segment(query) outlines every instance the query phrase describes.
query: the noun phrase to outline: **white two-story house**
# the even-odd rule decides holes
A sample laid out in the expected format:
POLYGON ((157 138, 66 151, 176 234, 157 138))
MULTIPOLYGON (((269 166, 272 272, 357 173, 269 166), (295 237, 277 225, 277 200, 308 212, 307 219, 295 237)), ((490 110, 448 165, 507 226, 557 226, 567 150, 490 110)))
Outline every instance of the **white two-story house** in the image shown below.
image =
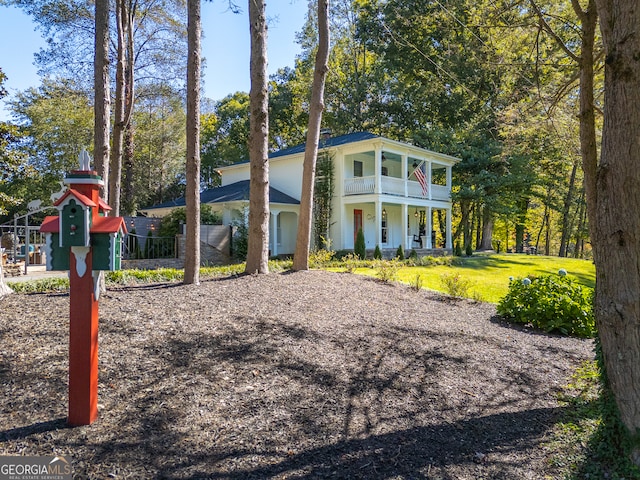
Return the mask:
MULTIPOLYGON (((364 132, 334 137, 325 137, 320 141, 319 154, 327 153, 334 163, 332 213, 328 234, 333 250, 353 249, 357 232, 362 228, 367 249, 374 249, 377 244, 382 249, 396 249, 400 244, 405 249, 452 249, 451 215, 451 190, 452 168, 460 159, 364 132)), ((270 201, 270 255, 292 254, 294 250, 301 194, 304 150, 304 144, 273 153, 269 157, 270 201)), ((223 223, 227 224, 246 215, 249 197, 249 162, 243 162, 221 168, 222 186, 201 193, 201 201, 209 204, 223 215, 223 223)), ((184 205, 184 198, 143 210, 149 216, 163 216, 173 208, 184 205)))

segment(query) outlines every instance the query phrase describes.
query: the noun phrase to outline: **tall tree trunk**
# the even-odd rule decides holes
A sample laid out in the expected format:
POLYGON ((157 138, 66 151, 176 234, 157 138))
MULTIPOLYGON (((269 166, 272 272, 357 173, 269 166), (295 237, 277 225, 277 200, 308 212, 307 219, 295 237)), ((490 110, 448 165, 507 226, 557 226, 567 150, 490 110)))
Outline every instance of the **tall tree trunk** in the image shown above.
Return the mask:
POLYGON ((125 142, 123 162, 124 173, 123 178, 123 198, 121 202, 121 210, 126 214, 134 214, 136 209, 136 205, 134 205, 134 169, 134 127, 131 121, 129 122, 125 134, 125 142))
POLYGON ((186 231, 184 284, 199 284, 200 248, 200 124, 200 92, 201 70, 201 0, 188 0, 188 49, 187 82, 186 152, 187 156, 186 161, 186 231))
POLYGON ((95 39, 94 62, 94 168, 105 181, 105 186, 101 193, 103 200, 108 201, 109 165, 110 147, 109 143, 110 131, 110 99, 109 76, 109 0, 95 0, 95 39))
POLYGON ((585 198, 584 189, 582 189, 579 201, 579 206, 577 215, 578 219, 578 224, 576 229, 575 240, 575 245, 573 257, 576 258, 582 258, 583 247, 584 243, 585 226, 586 218, 585 198))
POLYGON ((468 245, 472 244, 471 232, 470 215, 470 202, 467 200, 460 200, 461 216, 461 221, 463 236, 463 243, 462 250, 465 251, 468 245))
POLYGON ((270 212, 269 207, 268 121, 267 47, 267 41, 266 6, 264 0, 249 0, 249 13, 251 44, 250 74, 251 78, 250 97, 250 125, 249 142, 250 164, 250 194, 249 225, 246 268, 246 273, 268 273, 269 233, 270 212))
POLYGON ((308 127, 303 168, 302 193, 295 250, 293 262, 293 270, 309 270, 308 258, 311 233, 315 172, 322 115, 324 108, 324 91, 326 75, 328 70, 329 44, 328 0, 318 0, 318 27, 319 43, 316 55, 310 107, 308 127))
POLYGON ((637 440, 640 429, 640 271, 638 267, 640 260, 640 168, 640 68, 638 53, 640 49, 640 11, 636 0, 597 0, 605 52, 605 93, 603 139, 600 166, 590 163, 585 167, 585 174, 590 225, 592 229, 597 277, 595 301, 595 312, 607 376, 619 410, 621 420, 636 440, 632 458, 640 466, 640 445, 637 440))
POLYGON ((116 88, 114 129, 113 134, 113 152, 111 160, 111 175, 109 185, 109 201, 114 213, 117 217, 120 213, 121 181, 124 150, 124 137, 133 112, 133 99, 134 77, 133 71, 134 51, 134 38, 133 34, 135 10, 136 5, 128 0, 116 0, 116 9, 117 33, 118 39, 117 43, 118 61, 116 71, 116 88))
POLYGON ((573 162, 572 171, 570 177, 567 193, 565 197, 562 214, 562 225, 561 240, 559 252, 559 257, 567 257, 567 247, 571 236, 570 219, 570 207, 573 202, 573 198, 575 187, 575 182, 578 164, 579 161, 577 157, 573 162))
POLYGON ((483 209, 483 216, 482 237, 480 245, 478 250, 492 250, 492 239, 493 227, 494 221, 493 216, 489 208, 485 205, 483 209))

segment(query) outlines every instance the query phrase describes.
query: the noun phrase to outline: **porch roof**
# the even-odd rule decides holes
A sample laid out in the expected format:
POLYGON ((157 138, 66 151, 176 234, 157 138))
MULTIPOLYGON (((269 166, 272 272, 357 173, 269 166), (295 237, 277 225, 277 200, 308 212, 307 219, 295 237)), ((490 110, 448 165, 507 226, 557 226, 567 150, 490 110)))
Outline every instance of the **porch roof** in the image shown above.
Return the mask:
MULTIPOLYGON (((249 201, 250 184, 250 180, 244 180, 227 185, 208 189, 200 193, 200 201, 207 204, 231 202, 236 201, 249 201)), ((269 203, 300 205, 300 201, 270 186, 269 189, 269 203)), ((184 197, 180 198, 149 207, 140 210, 147 210, 173 208, 182 207, 186 206, 186 201, 184 197)))

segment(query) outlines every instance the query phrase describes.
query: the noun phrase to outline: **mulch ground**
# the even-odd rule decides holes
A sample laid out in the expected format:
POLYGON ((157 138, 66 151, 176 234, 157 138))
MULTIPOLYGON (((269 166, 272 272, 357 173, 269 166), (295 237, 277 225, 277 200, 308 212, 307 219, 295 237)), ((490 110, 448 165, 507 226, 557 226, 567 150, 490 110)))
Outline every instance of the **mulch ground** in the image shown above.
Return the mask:
POLYGON ((309 479, 313 478, 390 479, 539 479, 554 475, 545 446, 551 427, 563 412, 555 397, 580 362, 593 358, 593 342, 543 334, 508 326, 495 316, 495 307, 347 274, 314 271, 204 280, 200 286, 173 284, 138 286, 108 291, 100 300, 100 353, 99 418, 91 427, 66 427, 67 389, 68 295, 10 295, 0 299, 0 414, 0 455, 63 455, 72 460, 76 478, 309 479))

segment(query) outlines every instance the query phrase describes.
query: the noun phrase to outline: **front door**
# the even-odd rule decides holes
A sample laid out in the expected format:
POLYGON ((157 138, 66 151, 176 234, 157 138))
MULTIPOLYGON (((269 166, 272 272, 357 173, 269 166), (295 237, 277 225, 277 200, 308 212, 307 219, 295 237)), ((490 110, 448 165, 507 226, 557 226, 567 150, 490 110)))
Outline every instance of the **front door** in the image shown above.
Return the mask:
POLYGON ((359 209, 354 209, 354 246, 355 246, 358 230, 362 229, 363 221, 363 211, 359 209))

